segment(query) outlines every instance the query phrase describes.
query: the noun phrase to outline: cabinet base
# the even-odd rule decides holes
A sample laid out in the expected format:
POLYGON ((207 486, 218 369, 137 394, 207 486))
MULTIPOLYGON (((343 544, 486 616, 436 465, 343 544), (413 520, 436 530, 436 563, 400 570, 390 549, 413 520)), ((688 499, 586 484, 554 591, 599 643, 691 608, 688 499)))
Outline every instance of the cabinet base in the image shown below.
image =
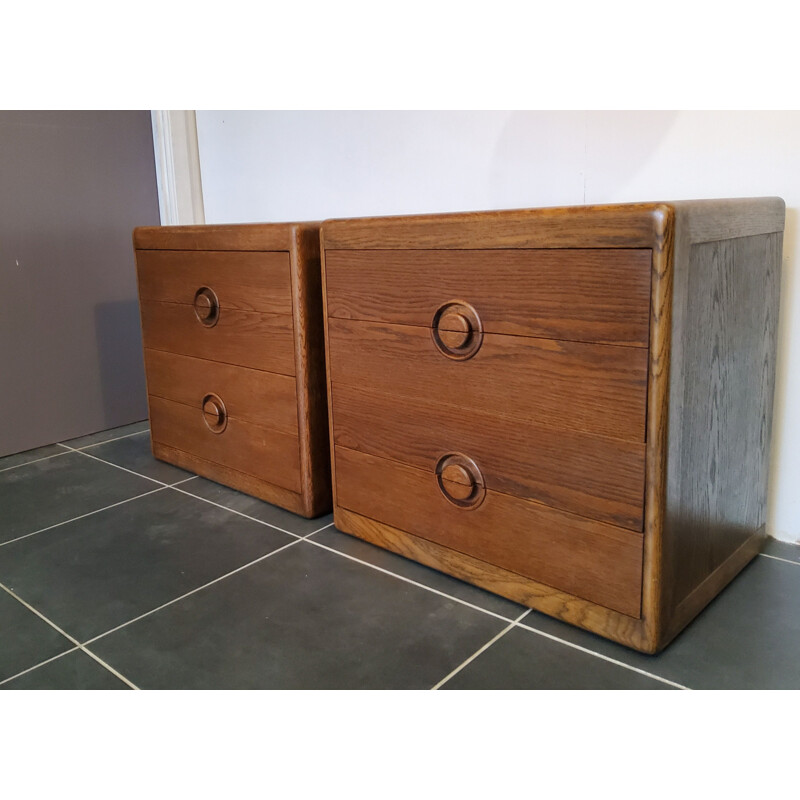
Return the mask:
POLYGON ((656 626, 648 618, 636 619, 545 585, 348 510, 337 506, 334 510, 334 524, 341 531, 558 619, 647 654, 655 654, 665 647, 759 552, 764 540, 763 530, 756 532, 682 602, 667 625, 656 626))
POLYGON ((330 505, 317 507, 310 503, 300 494, 274 485, 216 463, 156 442, 152 442, 152 449, 154 457, 165 462, 196 473, 201 476, 275 505, 306 518, 314 518, 330 511, 330 505))

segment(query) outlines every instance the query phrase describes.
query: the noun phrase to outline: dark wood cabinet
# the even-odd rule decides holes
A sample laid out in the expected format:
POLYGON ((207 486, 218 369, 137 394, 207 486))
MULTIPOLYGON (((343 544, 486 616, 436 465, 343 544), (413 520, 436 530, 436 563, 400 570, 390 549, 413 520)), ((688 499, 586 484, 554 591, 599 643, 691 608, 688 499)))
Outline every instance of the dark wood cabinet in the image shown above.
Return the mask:
POLYGON ((138 228, 134 231, 153 451, 158 458, 311 518, 331 509, 322 318, 318 226, 306 224, 191 226, 138 228))
POLYGON ((342 530, 644 652, 655 652, 669 642, 758 552, 764 534, 784 207, 778 198, 640 204, 326 221, 321 227, 335 523, 342 530))

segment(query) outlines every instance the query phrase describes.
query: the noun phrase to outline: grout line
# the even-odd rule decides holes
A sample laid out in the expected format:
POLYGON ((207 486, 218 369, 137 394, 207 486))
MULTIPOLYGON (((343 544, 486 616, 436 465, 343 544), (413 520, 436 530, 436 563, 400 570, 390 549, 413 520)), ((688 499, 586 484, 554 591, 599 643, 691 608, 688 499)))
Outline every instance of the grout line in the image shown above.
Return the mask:
MULTIPOLYGON (((220 508, 243 517, 274 529, 297 538, 298 540, 305 538, 297 534, 270 523, 263 521, 239 511, 203 497, 185 491, 181 489, 176 488, 177 484, 171 487, 176 491, 191 497, 213 505, 220 508)), ((310 536, 319 531, 315 531, 311 534, 307 534, 310 536)))
POLYGON ((520 620, 530 613, 530 609, 525 609, 527 610, 505 628, 488 641, 468 658, 435 685, 431 687, 431 691, 437 690, 462 670, 470 663, 518 624, 520 620))
POLYGON ((572 643, 568 641, 518 622, 534 609, 527 609, 524 614, 513 621, 504 616, 475 605, 454 596, 412 580, 370 563, 315 541, 308 539, 309 543, 322 548, 409 583, 491 616, 507 622, 512 622, 512 626, 519 626, 525 629, 551 639, 622 667, 639 673, 653 679, 681 689, 690 689, 688 687, 604 655, 572 643))
MULTIPOLYGON (((333 522, 303 536, 189 492, 176 488, 180 484, 190 481, 199 476, 194 475, 172 484, 167 484, 87 453, 83 450, 95 446, 141 434, 147 431, 137 432, 79 449, 58 442, 67 452, 34 460, 45 460, 72 452, 79 453, 142 478, 160 484, 161 488, 143 494, 2 543, 0 547, 5 545, 117 506, 159 491, 164 488, 169 488, 294 537, 295 541, 289 543, 212 581, 93 638, 87 644, 95 641, 242 570, 301 541, 307 541, 316 546, 468 607, 504 621, 510 621, 508 618, 350 555, 314 541, 310 537, 332 526, 333 522)), ((539 630, 519 623, 532 609, 527 610, 445 678, 432 688, 436 690, 512 628, 518 626, 537 634, 680 689, 689 689, 687 687, 539 630)), ((95 660, 134 689, 138 688, 78 642, 59 629, 42 615, 0 584, 4 589, 64 635, 95 660)), ((800 566, 800 563, 762 553, 766 557, 800 566)), ((20 464, 6 469, 14 469, 26 464, 20 464)))
POLYGON ((336 523, 331 522, 316 530, 309 533, 302 537, 304 540, 308 540, 312 536, 318 533, 331 527, 336 523))
POLYGON ((0 582, 0 587, 13 597, 30 611, 35 614, 79 648, 82 647, 81 643, 73 637, 68 634, 28 603, 23 600, 10 589, 0 582))
POLYGON ((0 543, 0 547, 2 547, 29 537, 52 529, 87 517, 152 494, 171 487, 163 486, 135 496, 87 513, 49 526, 4 542, 0 543))
POLYGON ((134 684, 91 652, 82 644, 78 640, 71 636, 27 602, 23 600, 4 584, 0 583, 0 587, 29 610, 40 618, 72 643, 77 647, 73 649, 78 649, 84 652, 104 667, 109 671, 134 689, 139 689, 134 684))
POLYGON ((13 466, 0 469, 0 472, 4 472, 26 466, 29 464, 31 464, 54 458, 68 454, 68 451, 53 454, 49 456, 30 460, 13 466))
MULTIPOLYGON (((68 448, 72 452, 79 453, 101 462, 118 468, 140 477, 160 484, 164 487, 173 487, 199 477, 195 474, 171 484, 166 483, 143 474, 129 469, 86 452, 85 449, 80 449, 68 448)), ((130 434, 119 439, 126 438, 140 434, 130 434)), ((98 446, 107 442, 103 442, 96 445, 91 445, 90 447, 98 446)), ((59 446, 67 447, 65 444, 59 446)), ((117 441, 115 439, 107 441, 117 441)))
POLYGON ((193 475, 189 477, 181 480, 169 485, 169 488, 171 488, 189 481, 193 480, 198 477, 200 476, 197 475, 193 475))
POLYGON ((98 457, 83 450, 78 450, 73 448, 69 448, 72 452, 79 453, 85 456, 127 472, 136 476, 159 484, 163 487, 169 486, 169 484, 163 482, 149 477, 114 463, 98 457))
POLYGON ((302 541, 302 538, 297 538, 279 548, 235 569, 157 607, 119 625, 93 637, 79 646, 84 647, 104 637, 157 612, 237 573, 266 559, 302 541))
POLYGON ((76 646, 36 664, 6 679, 0 680, 0 686, 11 681, 36 669, 69 654, 80 650, 80 646, 76 646))
POLYGON ((131 688, 135 690, 139 690, 139 687, 87 648, 81 644, 80 648, 85 654, 89 656, 119 679, 125 683, 131 688))
POLYGON ((600 653, 578 645, 556 636, 521 623, 520 627, 544 637, 560 643, 572 648, 609 662, 653 679, 675 687, 680 689, 689 690, 689 687, 678 683, 636 667, 600 653))
POLYGON ((90 448, 97 447, 112 442, 117 441, 139 435, 150 433, 149 428, 144 430, 138 431, 121 436, 89 444, 78 448, 74 448, 69 445, 62 443, 57 443, 61 446, 68 448, 68 449, 82 451, 90 448))
POLYGON ((511 621, 509 618, 499 614, 480 607, 461 599, 416 581, 360 559, 351 555, 335 549, 307 538, 306 539, 309 543, 361 564, 378 571, 456 602, 486 614, 507 622, 511 621))
POLYGON ((765 553, 759 553, 760 556, 792 564, 796 566, 800 566, 800 561, 796 561, 780 557, 765 553))
MULTIPOLYGON (((283 546, 201 586, 187 593, 120 625, 94 637, 83 644, 74 639, 31 606, 24 601, 1 583, 0 587, 77 646, 7 679, 0 681, 0 685, 64 655, 80 649, 121 680, 134 689, 140 688, 88 649, 88 645, 120 629, 156 612, 226 578, 326 529, 334 525, 332 521, 302 537, 295 535, 295 539, 283 546)), ((151 494, 163 490, 159 488, 147 493, 151 494)), ((198 476, 193 476, 181 482, 190 480, 198 476)))
POLYGON ((76 449, 60 443, 59 446, 66 448, 68 452, 78 453, 118 468, 140 477, 160 484, 164 487, 170 487, 190 481, 199 476, 195 474, 170 484, 164 482, 150 477, 141 473, 134 471, 86 452, 84 451, 91 447, 95 447, 108 442, 132 437, 147 432, 146 430, 135 433, 87 446, 86 448, 76 449))

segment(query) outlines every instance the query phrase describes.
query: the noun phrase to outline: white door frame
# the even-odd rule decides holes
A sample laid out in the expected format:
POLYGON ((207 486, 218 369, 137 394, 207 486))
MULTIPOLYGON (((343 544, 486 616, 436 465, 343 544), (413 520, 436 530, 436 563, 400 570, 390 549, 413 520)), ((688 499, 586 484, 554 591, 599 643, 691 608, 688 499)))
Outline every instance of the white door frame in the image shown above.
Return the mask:
POLYGON ((205 220, 195 111, 162 111, 151 111, 161 225, 179 225, 202 224, 205 220))

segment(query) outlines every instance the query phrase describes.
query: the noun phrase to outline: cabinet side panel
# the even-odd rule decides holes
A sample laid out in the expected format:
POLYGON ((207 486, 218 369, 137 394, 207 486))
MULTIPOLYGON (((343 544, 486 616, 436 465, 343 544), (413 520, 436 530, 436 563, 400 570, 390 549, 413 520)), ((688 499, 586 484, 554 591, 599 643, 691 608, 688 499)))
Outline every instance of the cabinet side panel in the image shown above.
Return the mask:
POLYGON ((293 234, 291 254, 292 262, 292 300, 297 388, 297 407, 304 504, 304 516, 315 517, 330 511, 332 506, 328 425, 326 372, 319 228, 314 225, 297 225, 293 234))
MULTIPOLYGON (((718 569, 752 537, 763 535, 775 372, 775 359, 782 233, 770 233, 725 240, 691 244, 682 265, 676 262, 675 325, 673 332, 673 375, 669 415, 668 467, 664 529, 667 608, 674 612, 689 595, 713 573, 729 575, 730 571, 718 569)), ((690 610, 685 603, 671 628, 685 624, 702 606, 690 610)), ((736 569, 719 587, 736 574, 736 569)))

